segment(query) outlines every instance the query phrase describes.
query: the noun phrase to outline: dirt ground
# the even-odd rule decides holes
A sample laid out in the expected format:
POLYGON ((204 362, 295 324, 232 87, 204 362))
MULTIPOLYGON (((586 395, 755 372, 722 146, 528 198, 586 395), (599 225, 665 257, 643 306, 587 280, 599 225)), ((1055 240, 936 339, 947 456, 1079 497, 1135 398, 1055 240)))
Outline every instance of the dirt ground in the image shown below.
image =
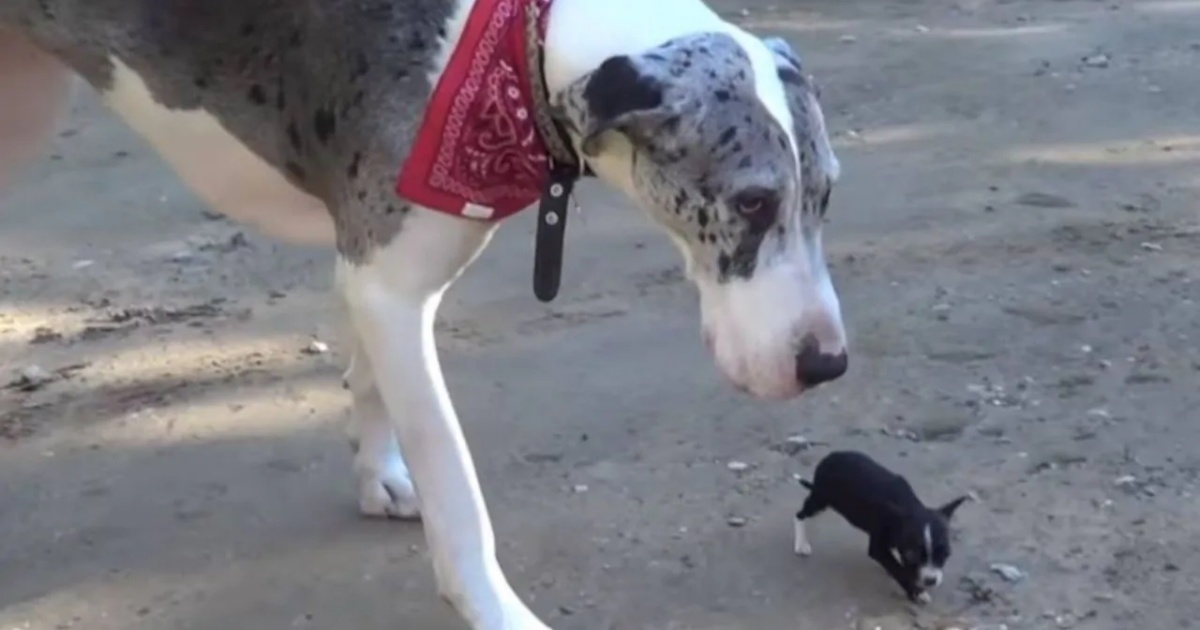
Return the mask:
MULTIPOLYGON (((681 280, 674 252, 648 222, 605 189, 584 187, 585 215, 573 220, 563 295, 546 307, 530 291, 531 216, 517 218, 448 298, 441 333, 448 378, 477 457, 509 577, 555 628, 811 630, 975 627, 1167 630, 1200 627, 1200 314, 1200 215, 1200 3, 1195 0, 748 1, 721 7, 758 31, 788 36, 822 84, 827 115, 844 167, 826 240, 851 334, 852 368, 844 380, 791 404, 749 401, 724 383, 700 343, 694 294, 681 280), (813 523, 814 557, 791 555, 791 516, 804 494, 793 480, 832 447, 863 449, 908 476, 930 503, 973 490, 980 500, 960 510, 947 584, 915 615, 865 553, 866 539, 831 515, 813 523)), ((346 415, 329 252, 278 245, 205 213, 152 153, 86 96, 50 156, 0 206, 0 387, 0 462, 0 629, 109 629, 461 628, 438 598, 418 526, 359 520, 343 428, 346 415)))

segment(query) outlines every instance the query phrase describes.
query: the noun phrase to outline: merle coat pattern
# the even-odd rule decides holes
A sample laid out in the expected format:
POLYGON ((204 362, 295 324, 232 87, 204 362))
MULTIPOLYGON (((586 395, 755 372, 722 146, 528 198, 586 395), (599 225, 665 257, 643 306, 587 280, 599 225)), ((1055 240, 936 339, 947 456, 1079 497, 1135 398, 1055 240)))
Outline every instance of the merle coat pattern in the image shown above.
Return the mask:
MULTIPOLYGON (((473 628, 545 628, 510 586, 495 556, 495 534, 440 366, 432 329, 441 297, 488 243, 496 226, 429 211, 394 195, 395 176, 411 146, 423 108, 463 27, 473 0, 2 0, 0 18, 0 186, 45 145, 70 96, 73 76, 81 76, 213 208, 287 240, 329 244, 337 249, 337 282, 351 325, 346 383, 353 396, 355 460, 360 510, 371 516, 423 519, 440 591, 473 628)), ((720 18, 700 0, 554 0, 543 53, 550 100, 592 172, 636 202, 673 240, 700 295, 702 333, 719 367, 738 388, 762 398, 788 399, 845 373, 848 363, 840 306, 821 249, 821 225, 840 166, 830 146, 815 88, 794 51, 781 40, 763 40, 720 18)))

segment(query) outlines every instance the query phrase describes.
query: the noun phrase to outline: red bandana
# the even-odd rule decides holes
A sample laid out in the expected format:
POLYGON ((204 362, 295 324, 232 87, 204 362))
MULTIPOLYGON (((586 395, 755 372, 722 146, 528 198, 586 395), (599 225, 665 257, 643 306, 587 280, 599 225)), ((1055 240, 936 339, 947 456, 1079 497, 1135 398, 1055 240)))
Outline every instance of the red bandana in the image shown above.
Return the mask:
POLYGON ((549 172, 549 154, 535 124, 530 72, 541 72, 540 68, 529 68, 526 31, 527 12, 533 3, 539 11, 539 39, 544 33, 550 0, 475 0, 459 41, 428 102, 415 144, 399 175, 396 190, 405 199, 428 208, 468 218, 499 221, 538 201, 549 172))

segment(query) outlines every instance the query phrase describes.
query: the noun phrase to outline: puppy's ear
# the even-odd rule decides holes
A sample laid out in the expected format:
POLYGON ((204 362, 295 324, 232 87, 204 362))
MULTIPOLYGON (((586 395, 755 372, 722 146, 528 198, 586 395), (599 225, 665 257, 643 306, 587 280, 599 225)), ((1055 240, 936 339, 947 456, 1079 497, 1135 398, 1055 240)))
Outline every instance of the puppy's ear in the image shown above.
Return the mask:
POLYGON ((691 130, 682 128, 698 122, 704 109, 702 101, 691 94, 690 85, 671 75, 667 59, 661 55, 646 54, 634 57, 624 55, 611 57, 588 77, 580 95, 586 115, 578 127, 583 139, 581 148, 586 156, 595 156, 603 150, 603 136, 609 132, 618 132, 637 145, 670 148, 691 130))
POLYGON ((970 499, 970 495, 965 495, 951 501, 937 509, 937 512, 941 514, 947 521, 951 520, 954 514, 959 507, 968 500, 970 499))

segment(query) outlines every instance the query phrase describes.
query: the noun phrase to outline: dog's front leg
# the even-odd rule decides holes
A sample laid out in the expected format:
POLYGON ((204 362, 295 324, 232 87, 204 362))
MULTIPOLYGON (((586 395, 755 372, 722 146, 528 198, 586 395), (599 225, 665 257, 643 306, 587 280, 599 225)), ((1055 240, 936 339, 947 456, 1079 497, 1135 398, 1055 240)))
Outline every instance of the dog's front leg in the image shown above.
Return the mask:
POLYGON ((432 553, 439 590, 475 630, 519 630, 548 628, 522 603, 499 567, 493 530, 473 463, 441 373, 434 337, 435 314, 444 291, 481 250, 492 232, 491 226, 416 209, 405 220, 401 231, 391 242, 376 249, 363 264, 339 261, 338 280, 348 305, 351 320, 365 352, 355 360, 368 359, 384 404, 393 422, 420 500, 425 534, 432 553))
POLYGON ((869 556, 884 568, 889 575, 903 590, 910 601, 925 603, 928 601, 928 594, 916 587, 912 576, 908 575, 893 553, 885 538, 879 535, 872 535, 869 544, 869 556))

